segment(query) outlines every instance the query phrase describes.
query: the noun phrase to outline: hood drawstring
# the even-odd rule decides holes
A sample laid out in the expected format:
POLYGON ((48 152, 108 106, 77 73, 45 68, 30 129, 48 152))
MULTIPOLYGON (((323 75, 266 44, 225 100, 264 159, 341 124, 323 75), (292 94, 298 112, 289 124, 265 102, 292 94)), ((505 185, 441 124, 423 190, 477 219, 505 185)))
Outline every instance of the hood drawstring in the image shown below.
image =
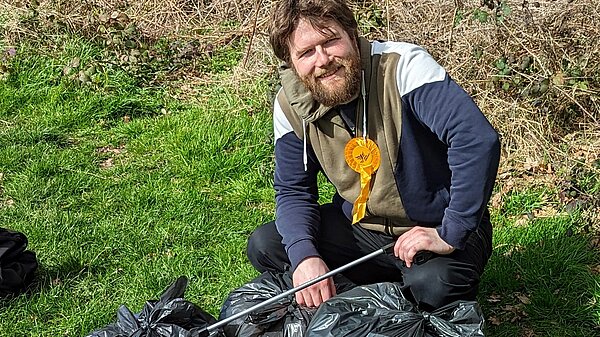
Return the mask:
POLYGON ((307 162, 308 164, 307 155, 307 131, 306 133, 307 128, 307 124, 305 120, 303 120, 303 156, 304 170, 306 173, 307 169, 307 162))
POLYGON ((364 70, 362 70, 361 75, 361 91, 363 103, 363 139, 367 139, 368 135, 367 124, 367 98, 365 82, 364 70))

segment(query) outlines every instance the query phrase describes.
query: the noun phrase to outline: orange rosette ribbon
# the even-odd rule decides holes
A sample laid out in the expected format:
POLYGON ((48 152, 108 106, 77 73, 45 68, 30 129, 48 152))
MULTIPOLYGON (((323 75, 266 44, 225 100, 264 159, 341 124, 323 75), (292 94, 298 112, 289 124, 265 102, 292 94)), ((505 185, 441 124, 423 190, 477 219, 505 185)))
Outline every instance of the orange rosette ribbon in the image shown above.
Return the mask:
POLYGON ((355 171, 360 174, 360 184, 361 188, 360 193, 354 204, 353 211, 353 224, 358 222, 365 216, 367 199, 369 198, 371 177, 379 167, 381 161, 379 149, 375 142, 367 138, 362 138, 358 137, 352 139, 346 144, 344 152, 347 164, 355 171))

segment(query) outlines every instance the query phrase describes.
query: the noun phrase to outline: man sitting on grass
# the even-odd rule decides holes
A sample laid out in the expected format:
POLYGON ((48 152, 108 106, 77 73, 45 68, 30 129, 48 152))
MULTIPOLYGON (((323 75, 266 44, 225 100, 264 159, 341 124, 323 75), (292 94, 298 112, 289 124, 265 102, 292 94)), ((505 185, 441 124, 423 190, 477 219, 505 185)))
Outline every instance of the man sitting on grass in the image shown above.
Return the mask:
MULTIPOLYGON (((353 283, 364 284, 387 281, 400 282, 406 296, 425 310, 432 310, 454 301, 475 299, 480 278, 491 252, 492 232, 487 205, 495 179, 499 158, 499 140, 497 134, 470 97, 423 48, 409 43, 368 41, 358 36, 357 24, 351 11, 342 0, 281 0, 276 3, 270 22, 270 41, 276 56, 283 61, 280 73, 282 87, 274 101, 276 220, 261 226, 251 236, 248 243, 248 257, 257 270, 282 272, 287 264, 291 265, 295 287, 394 241, 393 255, 381 255, 344 273, 353 283), (317 173, 322 171, 337 190, 331 203, 318 205, 317 173)), ((296 300, 301 305, 315 307, 337 294, 333 280, 327 279, 297 293, 296 300)))

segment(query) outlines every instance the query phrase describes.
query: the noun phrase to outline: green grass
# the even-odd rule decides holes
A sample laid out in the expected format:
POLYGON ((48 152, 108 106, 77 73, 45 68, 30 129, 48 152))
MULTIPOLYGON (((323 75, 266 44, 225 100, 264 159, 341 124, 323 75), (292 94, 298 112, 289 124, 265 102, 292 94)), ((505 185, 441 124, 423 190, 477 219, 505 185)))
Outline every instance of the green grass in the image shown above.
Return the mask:
POLYGON ((600 298, 600 288, 598 276, 593 277, 588 266, 598 265, 598 253, 590 250, 586 238, 579 235, 568 236, 567 229, 571 227, 576 218, 537 220, 526 228, 506 228, 497 231, 495 256, 488 265, 482 286, 481 300, 489 316, 493 316, 505 323, 498 327, 491 326, 498 336, 520 335, 515 332, 527 328, 545 336, 589 336, 599 321, 598 302, 600 298), (487 299, 497 298, 498 303, 487 303, 487 299), (525 296, 525 302, 518 296, 525 296))
MULTIPOLYGON (((24 45, 10 62, 10 74, 0 85, 0 226, 25 232, 41 264, 34 284, 28 293, 0 301, 0 336, 82 336, 113 321, 119 305, 124 304, 134 311, 140 310, 146 300, 154 299, 180 275, 190 278, 186 298, 217 316, 222 302, 229 292, 256 276, 245 255, 246 238, 256 226, 273 218, 273 139, 268 102, 271 90, 267 80, 241 84, 242 88, 215 84, 201 87, 197 98, 182 103, 156 87, 139 87, 134 78, 118 68, 104 67, 92 84, 83 85, 63 73, 64 66, 77 57, 84 63, 98 59, 102 51, 84 41, 67 39, 47 53, 24 45)), ((499 325, 488 324, 489 336, 518 336, 531 329, 538 336, 593 336, 599 326, 600 278, 589 269, 600 262, 599 254, 587 248, 588 238, 579 233, 579 213, 529 221, 518 226, 515 219, 544 205, 548 191, 524 191, 511 194, 501 210, 494 210, 495 251, 482 282, 480 299, 487 317, 497 317, 499 325), (525 305, 517 295, 528 297, 525 305)), ((325 196, 334 193, 330 185, 324 184, 320 189, 325 196)))
MULTIPOLYGON (((225 88, 207 87, 202 94, 211 99, 201 104, 183 104, 167 97, 159 88, 139 88, 123 72, 107 70, 104 83, 94 86, 82 86, 61 75, 62 67, 74 56, 67 48, 53 56, 34 54, 31 50, 21 49, 11 65, 13 70, 8 80, 0 83, 0 171, 2 175, 0 201, 0 225, 26 233, 41 265, 34 288, 29 293, 2 302, 0 308, 0 336, 81 336, 112 321, 120 303, 138 311, 145 301, 156 297, 181 274, 190 278, 187 298, 216 315, 226 294, 256 275, 245 258, 245 243, 253 228, 271 219, 273 206, 272 177, 272 136, 267 106, 253 106, 225 88)), ((247 92, 268 96, 267 86, 261 81, 248 85, 247 92)), ((81 45, 93 55, 93 47, 81 45)))
POLYGON ((533 217, 531 212, 547 205, 546 198, 552 191, 527 190, 510 194, 501 210, 493 210, 493 222, 496 226, 494 237, 494 254, 490 261, 484 274, 479 298, 488 319, 488 333, 493 336, 528 336, 528 332, 534 332, 536 336, 589 336, 596 335, 600 326, 600 275, 593 273, 591 269, 600 263, 599 252, 592 249, 587 235, 581 233, 583 219, 579 210, 550 217, 533 217), (526 221, 517 221, 527 214, 529 215, 526 221))

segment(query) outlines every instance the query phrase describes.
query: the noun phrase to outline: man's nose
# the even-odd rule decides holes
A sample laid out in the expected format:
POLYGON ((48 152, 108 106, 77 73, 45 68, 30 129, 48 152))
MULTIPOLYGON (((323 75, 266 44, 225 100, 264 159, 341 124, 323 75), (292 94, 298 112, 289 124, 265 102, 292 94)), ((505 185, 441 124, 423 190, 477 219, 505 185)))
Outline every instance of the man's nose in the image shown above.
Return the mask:
POLYGON ((330 57, 326 49, 321 46, 317 46, 315 49, 316 55, 316 64, 314 64, 318 67, 321 67, 327 65, 330 61, 330 57))

